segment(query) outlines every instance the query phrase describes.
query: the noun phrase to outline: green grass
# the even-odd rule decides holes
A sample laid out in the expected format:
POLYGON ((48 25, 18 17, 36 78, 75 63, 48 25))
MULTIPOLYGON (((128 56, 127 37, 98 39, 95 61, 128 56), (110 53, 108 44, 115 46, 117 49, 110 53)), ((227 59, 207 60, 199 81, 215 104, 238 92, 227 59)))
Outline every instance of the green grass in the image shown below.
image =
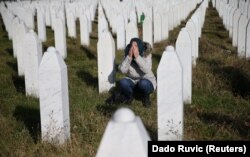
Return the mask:
MULTIPOLYGON (((91 34, 90 47, 84 47, 80 46, 79 32, 79 26, 77 30, 77 39, 73 39, 67 38, 68 57, 65 61, 68 68, 69 96, 70 106, 71 138, 71 142, 59 147, 46 143, 42 143, 41 140, 39 103, 38 99, 25 96, 24 79, 17 76, 17 64, 16 60, 13 56, 12 43, 8 39, 6 31, 4 31, 2 20, 0 20, 0 63, 0 152, 1 156, 78 156, 90 157, 95 156, 98 147, 107 124, 111 116, 118 107, 125 106, 130 108, 134 111, 136 115, 140 116, 150 135, 153 140, 157 140, 157 123, 156 92, 151 96, 152 100, 152 107, 149 109, 143 107, 140 100, 136 100, 129 106, 125 105, 121 105, 109 107, 105 106, 104 101, 111 95, 108 93, 98 95, 97 54, 97 21, 93 21, 93 33, 91 34)), ((191 105, 185 105, 184 109, 185 113, 184 117, 185 121, 184 136, 185 140, 250 140, 250 100, 249 95, 250 87, 250 62, 243 59, 238 59, 236 53, 236 49, 232 47, 226 31, 215 9, 209 8, 207 11, 205 23, 202 36, 200 40, 200 56, 198 60, 197 65, 193 70, 193 96, 191 105)), ((167 45, 175 43, 179 30, 185 25, 186 21, 183 21, 181 25, 170 32, 169 39, 155 44, 153 52, 153 71, 155 74, 163 51, 167 45)), ((43 52, 49 47, 54 45, 54 35, 51 29, 47 27, 47 33, 48 41, 43 44, 43 52)), ((119 64, 123 56, 123 51, 116 51, 116 63, 119 64)), ((117 73, 117 81, 124 75, 117 73)))

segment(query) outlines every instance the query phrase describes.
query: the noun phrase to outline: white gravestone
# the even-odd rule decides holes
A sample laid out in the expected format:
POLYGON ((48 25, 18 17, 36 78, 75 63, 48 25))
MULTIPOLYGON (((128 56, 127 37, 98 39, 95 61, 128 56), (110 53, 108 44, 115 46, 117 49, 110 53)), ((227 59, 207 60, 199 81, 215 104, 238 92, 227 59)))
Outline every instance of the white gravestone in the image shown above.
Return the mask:
POLYGON ((183 28, 180 32, 177 38, 176 45, 176 51, 178 55, 182 66, 183 78, 183 100, 185 104, 191 104, 192 96, 192 43, 187 30, 186 28, 183 28))
POLYGON ((161 19, 161 15, 159 13, 155 13, 154 16, 154 43, 159 42, 162 40, 162 31, 161 33, 162 29, 161 27, 162 27, 161 21, 162 23, 161 19))
POLYGON ((239 21, 238 36, 238 57, 243 58, 245 58, 246 54, 246 37, 247 31, 246 33, 247 27, 248 21, 249 21, 245 15, 242 15, 239 21))
POLYGON ((169 34, 168 25, 168 19, 167 18, 168 16, 166 12, 165 15, 164 13, 162 17, 161 15, 161 24, 162 24, 161 28, 162 40, 166 40, 168 38, 169 34))
POLYGON ((19 25, 17 27, 17 32, 16 36, 18 37, 17 40, 16 49, 17 49, 16 53, 17 51, 17 59, 18 71, 18 75, 20 76, 24 76, 25 69, 24 60, 23 62, 24 57, 24 53, 26 53, 25 51, 25 47, 23 47, 23 44, 24 40, 23 40, 25 36, 28 31, 28 29, 23 21, 21 21, 19 25))
POLYGON ((238 43, 238 32, 239 20, 241 15, 240 10, 237 10, 234 15, 233 20, 233 39, 232 37, 233 41, 233 43, 232 41, 233 46, 237 46, 238 45, 237 41, 238 43))
POLYGON ((89 9, 88 8, 85 12, 85 14, 88 20, 88 25, 89 23, 88 27, 89 29, 88 28, 90 34, 92 31, 92 24, 91 17, 91 13, 89 9))
POLYGON ((153 27, 152 29, 153 24, 151 19, 149 18, 151 17, 146 17, 143 23, 143 41, 148 42, 153 48, 153 27))
POLYGON ((177 55, 177 54, 172 46, 168 46, 163 53, 162 57, 157 70, 157 98, 158 132, 158 140, 182 140, 183 136, 183 108, 182 83, 183 81, 181 64, 177 55))
POLYGON ((247 27, 246 41, 246 58, 249 59, 250 59, 250 21, 247 27))
POLYGON ((47 141, 47 142, 63 144, 70 138, 70 126, 69 107, 68 84, 68 80, 67 67, 63 60, 61 56, 54 47, 49 47, 46 53, 45 52, 40 65, 39 70, 39 85, 40 107, 41 125, 42 141, 47 141))
POLYGON ((41 10, 39 8, 37 11, 37 19, 38 31, 38 35, 39 39, 43 42, 45 42, 47 38, 46 35, 46 30, 45 17, 41 10))
POLYGON ((56 18, 55 20, 54 27, 55 25, 54 31, 55 29, 54 37, 55 35, 55 45, 56 49, 61 55, 64 59, 67 57, 66 39, 66 34, 65 25, 64 25, 62 20, 60 18, 56 18))
MULTIPOLYGON (((13 52, 14 58, 18 57, 17 56, 17 42, 20 42, 18 41, 19 37, 15 35, 12 37, 13 52)), ((12 32, 13 34, 17 34, 17 28, 19 24, 20 26, 20 22, 18 17, 15 17, 12 21, 12 27, 11 25, 12 32)))
POLYGON ((24 21, 25 19, 25 23, 29 29, 34 29, 34 17, 31 9, 27 9, 25 13, 27 15, 23 18, 25 18, 24 21))
POLYGON ((99 39, 97 44, 98 62, 98 77, 99 93, 107 92, 108 91, 113 87, 115 86, 115 43, 112 36, 110 32, 104 32, 99 39))
POLYGON ((81 45, 89 46, 90 42, 89 37, 88 22, 88 20, 85 14, 81 14, 80 17, 80 35, 81 45))
POLYGON ((49 6, 46 6, 46 10, 45 15, 46 26, 51 26, 51 15, 49 6))
POLYGON ((108 30, 108 24, 104 16, 99 16, 98 19, 98 37, 100 37, 102 33, 108 30))
POLYGON ((231 10, 229 17, 230 15, 229 19, 230 17, 229 22, 229 34, 230 38, 232 38, 233 32, 233 21, 234 13, 235 13, 237 9, 233 8, 232 12, 231 10))
POLYGON ((186 28, 189 34, 191 40, 192 54, 192 65, 195 66, 196 66, 196 46, 197 48, 196 44, 196 40, 198 40, 198 36, 196 34, 195 25, 193 21, 191 20, 189 20, 186 25, 186 28))
POLYGON ((24 45, 26 53, 24 54, 25 72, 25 85, 26 95, 28 95, 33 96, 38 98, 39 96, 39 86, 38 79, 39 67, 42 57, 42 46, 41 42, 38 38, 36 34, 33 30, 30 30, 29 33, 26 34, 24 40, 24 45))
POLYGON ((116 26, 117 32, 116 30, 117 34, 117 48, 118 50, 123 49, 124 49, 126 45, 125 44, 125 28, 124 17, 122 15, 118 15, 117 18, 117 28, 116 26))
POLYGON ((129 22, 126 28, 126 45, 129 44, 131 39, 134 38, 138 38, 139 34, 138 36, 138 30, 137 25, 133 22, 129 22))
POLYGON ((193 15, 191 18, 192 22, 193 21, 195 25, 196 30, 195 28, 196 32, 196 50, 195 55, 196 53, 195 57, 196 55, 196 60, 199 56, 199 30, 198 32, 199 27, 198 20, 196 15, 193 15))
POLYGON ((151 140, 144 126, 140 117, 136 116, 135 115, 130 109, 126 108, 119 108, 114 114, 112 118, 109 122, 103 135, 103 137, 98 150, 96 157, 147 157, 148 148, 147 146, 149 141, 151 140))
POLYGON ((75 18, 74 14, 70 11, 68 13, 67 24, 68 32, 68 36, 72 38, 76 38, 76 25, 75 18))

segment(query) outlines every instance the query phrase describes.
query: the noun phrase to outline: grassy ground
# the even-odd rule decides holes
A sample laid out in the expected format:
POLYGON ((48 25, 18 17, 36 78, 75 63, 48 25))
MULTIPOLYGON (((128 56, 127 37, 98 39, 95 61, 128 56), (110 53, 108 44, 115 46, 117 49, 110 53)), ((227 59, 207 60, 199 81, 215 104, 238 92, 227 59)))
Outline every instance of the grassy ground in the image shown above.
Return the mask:
MULTIPOLYGON (((80 47, 79 30, 79 26, 77 39, 73 39, 67 38, 68 57, 65 61, 68 67, 70 110, 71 134, 71 142, 63 146, 58 147, 45 143, 41 143, 40 134, 40 124, 39 101, 33 98, 25 96, 24 78, 17 76, 17 63, 13 56, 12 44, 3 28, 2 20, 0 20, 0 119, 0 156, 78 156, 91 157, 95 155, 107 123, 115 110, 122 105, 109 107, 105 106, 104 102, 110 95, 109 93, 98 95, 97 58, 96 48, 97 40, 97 21, 93 21, 93 33, 91 34, 90 47, 80 47)), ((231 41, 215 9, 209 8, 207 11, 205 23, 202 36, 200 40, 200 57, 195 68, 193 70, 193 96, 191 105, 185 105, 185 129, 184 127, 185 140, 249 140, 250 138, 250 72, 250 62, 243 59, 238 59, 235 50, 231 45, 231 41)), ((152 96, 152 106, 149 110, 143 107, 140 100, 135 100, 129 107, 141 118, 153 140, 157 140, 156 92, 152 96)), ((155 74, 164 48, 169 44, 174 44, 181 27, 185 26, 184 20, 181 25, 170 32, 169 39, 154 45, 153 56, 153 70, 155 74)), ((44 52, 49 46, 54 45, 53 30, 47 28, 48 41, 43 44, 44 52)), ((117 51, 116 64, 120 63, 123 55, 123 51, 117 51)), ((119 73, 117 75, 117 81, 123 76, 119 73)))

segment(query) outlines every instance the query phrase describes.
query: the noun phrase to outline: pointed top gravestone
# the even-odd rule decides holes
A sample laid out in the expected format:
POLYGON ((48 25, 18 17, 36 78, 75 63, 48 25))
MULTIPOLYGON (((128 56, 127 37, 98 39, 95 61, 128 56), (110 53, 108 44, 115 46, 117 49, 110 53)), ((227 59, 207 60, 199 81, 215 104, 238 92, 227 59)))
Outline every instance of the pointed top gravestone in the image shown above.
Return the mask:
POLYGON ((182 28, 177 38, 176 45, 176 51, 178 55, 182 66, 183 76, 183 97, 184 103, 189 104, 191 104, 192 94, 192 43, 188 32, 186 28, 182 28))
POLYGON ((26 95, 28 95, 33 96, 38 98, 39 96, 39 88, 38 77, 39 67, 42 57, 42 46, 41 42, 38 38, 36 34, 33 30, 31 30, 25 35, 23 47, 25 47, 24 59, 25 69, 25 85, 26 95))
POLYGON ((130 40, 133 38, 139 37, 138 33, 138 29, 136 24, 133 22, 129 22, 126 28, 126 45, 129 44, 130 40))
POLYGON ((147 144, 149 140, 150 142, 150 138, 140 118, 133 113, 130 109, 126 108, 119 108, 114 114, 112 118, 109 122, 104 133, 102 140, 98 149, 98 151, 96 157, 147 157, 147 144))
POLYGON ((67 67, 61 56, 54 47, 49 47, 45 53, 42 59, 39 69, 39 85, 40 107, 41 125, 42 141, 47 141, 45 142, 64 144, 70 137, 70 129, 69 106, 68 83, 67 67))
POLYGON ((115 86, 115 43, 111 34, 111 33, 106 31, 102 33, 101 38, 100 36, 97 44, 98 62, 98 79, 99 93, 107 92, 108 91, 113 87, 115 86))
POLYGON ((58 18, 56 18, 54 23, 55 27, 54 29, 55 31, 54 35, 55 37, 55 45, 56 49, 61 55, 64 59, 67 57, 66 39, 66 34, 65 25, 63 23, 62 19, 58 18))
POLYGON ((158 126, 158 140, 182 140, 183 136, 183 101, 182 76, 182 71, 181 64, 176 52, 172 46, 168 46, 163 53, 162 57, 157 70, 157 104, 158 126))
POLYGON ((151 19, 149 18, 151 17, 146 17, 143 23, 143 41, 148 42, 153 48, 153 23, 151 19))

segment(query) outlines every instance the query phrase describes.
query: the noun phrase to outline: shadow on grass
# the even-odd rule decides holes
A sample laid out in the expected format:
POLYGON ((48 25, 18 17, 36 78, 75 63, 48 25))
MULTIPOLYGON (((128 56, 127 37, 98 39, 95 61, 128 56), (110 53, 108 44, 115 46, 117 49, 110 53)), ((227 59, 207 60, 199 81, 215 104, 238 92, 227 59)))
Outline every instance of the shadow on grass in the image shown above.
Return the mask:
POLYGON ((92 59, 96 59, 96 55, 95 57, 93 50, 92 52, 89 48, 82 46, 81 45, 81 49, 85 52, 86 52, 87 57, 92 60, 92 59))
POLYGON ((25 84, 24 77, 20 77, 13 75, 12 76, 12 80, 17 92, 24 94, 25 94, 25 84))
POLYGON ((20 121, 24 123, 30 134, 34 141, 37 142, 40 136, 41 131, 40 122, 40 113, 38 109, 36 109, 24 106, 18 105, 18 107, 17 105, 13 114, 17 121, 20 121))
POLYGON ((10 61, 6 62, 6 64, 10 67, 16 72, 18 72, 17 62, 12 63, 14 62, 8 62, 10 61))
POLYGON ((247 77, 246 74, 236 67, 230 66, 224 67, 220 67, 221 64, 222 66, 222 62, 219 60, 214 60, 202 58, 200 58, 199 61, 206 63, 211 69, 213 74, 216 75, 220 76, 225 81, 223 82, 228 82, 231 88, 232 92, 235 96, 241 96, 241 97, 246 99, 250 99, 250 78, 247 77))
POLYGON ((198 113, 198 117, 204 122, 210 124, 212 124, 227 125, 235 129, 239 133, 241 137, 248 139, 250 138, 250 127, 247 125, 245 124, 250 123, 250 119, 248 119, 248 120, 241 117, 241 119, 235 119, 227 115, 220 114, 216 113, 198 113))
POLYGON ((147 125, 145 125, 145 127, 149 134, 152 141, 157 141, 158 140, 157 131, 158 130, 152 129, 153 128, 147 125))
POLYGON ((99 111, 101 113, 105 116, 110 117, 108 118, 112 117, 113 113, 119 108, 119 105, 112 105, 102 104, 98 104, 96 107, 97 111, 99 111))
POLYGON ((11 48, 6 48, 5 51, 11 56, 13 56, 13 49, 11 48))
POLYGON ((80 70, 76 72, 77 76, 83 81, 87 84, 85 85, 91 86, 92 86, 92 87, 97 89, 98 87, 98 79, 97 77, 93 77, 89 72, 82 70, 80 70))
POLYGON ((239 95, 244 98, 249 99, 250 97, 250 81, 249 79, 241 70, 231 66, 227 66, 229 67, 224 67, 215 71, 218 75, 219 74, 229 81, 232 89, 232 91, 235 96, 239 95))

